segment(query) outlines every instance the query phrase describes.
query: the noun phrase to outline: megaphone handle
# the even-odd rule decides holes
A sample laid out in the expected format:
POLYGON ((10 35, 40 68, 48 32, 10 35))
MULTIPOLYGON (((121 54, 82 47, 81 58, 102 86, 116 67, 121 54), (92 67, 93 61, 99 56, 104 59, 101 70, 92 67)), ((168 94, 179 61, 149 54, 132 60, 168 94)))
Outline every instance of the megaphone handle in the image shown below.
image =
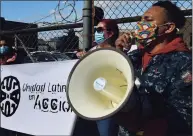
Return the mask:
POLYGON ((107 92, 108 91, 103 90, 101 93, 108 98, 114 102, 118 104, 119 104, 119 103, 121 100, 122 99, 116 96, 111 93, 107 92))

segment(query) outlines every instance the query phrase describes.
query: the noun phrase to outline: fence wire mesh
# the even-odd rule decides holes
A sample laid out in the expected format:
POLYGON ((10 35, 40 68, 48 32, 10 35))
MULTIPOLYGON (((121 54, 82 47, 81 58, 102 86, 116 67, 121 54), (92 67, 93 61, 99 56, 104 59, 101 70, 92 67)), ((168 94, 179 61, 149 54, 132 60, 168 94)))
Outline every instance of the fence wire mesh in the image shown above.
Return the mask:
MULTIPOLYGON (((61 29, 54 30, 50 30, 49 27, 72 23, 82 23, 82 17, 78 18, 77 19, 75 6, 77 1, 73 1, 67 5, 72 7, 72 9, 67 17, 74 13, 75 15, 73 19, 71 17, 71 21, 67 20, 65 16, 64 18, 62 15, 61 9, 65 7, 60 8, 60 0, 58 5, 57 5, 55 10, 59 9, 57 10, 60 12, 56 15, 54 11, 55 22, 49 23, 51 22, 44 22, 44 19, 40 19, 39 22, 35 22, 38 27, 44 27, 48 28, 43 31, 39 31, 31 33, 28 32, 28 34, 16 33, 18 37, 23 43, 29 51, 56 51, 64 53, 65 52, 72 52, 78 50, 81 45, 83 44, 82 27, 77 28, 61 29), (56 19, 59 14, 60 16, 60 20, 56 19)), ((141 16, 151 5, 158 1, 94 1, 94 5, 101 8, 104 12, 104 18, 109 19, 119 19, 131 17, 141 16)), ((187 13, 187 19, 186 24, 183 29, 179 30, 188 46, 191 47, 192 43, 192 15, 187 13)), ((135 21, 127 19, 127 21, 122 22, 120 21, 118 25, 119 26, 120 34, 124 32, 131 31, 135 29, 137 19, 134 19, 135 21)), ((192 10, 192 0, 174 0, 176 1, 171 1, 183 10, 192 10)), ((18 39, 15 40, 15 44, 18 48, 22 48, 21 43, 18 39)), ((16 27, 14 30, 19 30, 16 27)), ((79 1, 83 3, 85 1, 79 1)), ((26 27, 30 29, 30 26, 26 27)), ((68 2, 70 1, 65 1, 68 2)), ((13 33, 15 36, 14 32, 13 33)))
MULTIPOLYGON (((142 0, 140 1, 95 1, 95 5, 102 8, 104 11, 104 17, 113 19, 131 17, 140 16, 153 4, 157 2, 158 1, 148 1, 142 0)), ((189 15, 188 14, 186 23, 183 29, 180 30, 180 32, 183 36, 184 39, 189 47, 193 44, 191 44, 192 26, 192 15, 189 15)), ((192 8, 192 1, 190 0, 176 0, 171 2, 175 3, 181 10, 191 10, 192 8)), ((127 31, 132 31, 134 28, 135 30, 136 22, 126 22, 128 23, 123 23, 119 24, 120 34, 127 31)))
MULTIPOLYGON (((38 51, 58 51, 60 52, 73 51, 77 50, 79 48, 79 44, 83 44, 82 39, 78 37, 80 37, 83 35, 81 34, 82 30, 78 31, 77 31, 73 29, 66 29, 62 30, 58 30, 46 31, 30 34, 29 35, 23 34, 18 34, 18 37, 22 40, 24 44, 29 50, 38 51)), ((17 46, 20 47, 21 47, 21 42, 19 41, 17 41, 17 46)))

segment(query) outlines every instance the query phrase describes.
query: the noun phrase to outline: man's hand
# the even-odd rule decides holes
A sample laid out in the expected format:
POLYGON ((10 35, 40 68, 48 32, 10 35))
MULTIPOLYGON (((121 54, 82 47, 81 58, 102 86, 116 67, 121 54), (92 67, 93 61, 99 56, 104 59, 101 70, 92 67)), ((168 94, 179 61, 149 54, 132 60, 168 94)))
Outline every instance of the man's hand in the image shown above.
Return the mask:
POLYGON ((87 53, 84 51, 79 51, 81 52, 77 52, 76 55, 78 58, 84 57, 83 56, 87 53))
POLYGON ((128 48, 126 49, 130 50, 132 43, 131 33, 125 33, 119 37, 115 42, 115 45, 117 49, 123 50, 123 48, 128 48))

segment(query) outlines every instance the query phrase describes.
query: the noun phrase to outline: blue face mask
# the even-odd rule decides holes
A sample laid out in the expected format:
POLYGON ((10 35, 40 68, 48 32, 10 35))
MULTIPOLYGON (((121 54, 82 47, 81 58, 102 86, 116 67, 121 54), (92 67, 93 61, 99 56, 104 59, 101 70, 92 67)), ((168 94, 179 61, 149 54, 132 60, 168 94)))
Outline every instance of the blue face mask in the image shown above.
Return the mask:
POLYGON ((96 30, 94 37, 95 35, 95 41, 97 44, 101 44, 102 43, 106 40, 104 36, 104 32, 97 32, 96 30))
POLYGON ((9 53, 9 47, 7 46, 1 46, 0 49, 0 55, 3 55, 9 53))

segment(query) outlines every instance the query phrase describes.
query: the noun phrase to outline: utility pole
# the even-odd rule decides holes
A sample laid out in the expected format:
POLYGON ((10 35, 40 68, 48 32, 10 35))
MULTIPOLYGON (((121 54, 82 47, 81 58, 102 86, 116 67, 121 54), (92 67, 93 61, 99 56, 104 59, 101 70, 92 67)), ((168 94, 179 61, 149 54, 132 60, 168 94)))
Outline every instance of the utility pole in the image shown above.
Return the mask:
POLYGON ((0 17, 1 17, 2 5, 2 0, 0 0, 0 17))
MULTIPOLYGON (((2 24, 3 18, 1 18, 2 5, 2 1, 0 0, 0 31, 2 31, 2 24)), ((0 41, 1 39, 1 34, 0 36, 0 41)))
POLYGON ((93 13, 94 4, 94 0, 86 0, 84 1, 83 16, 83 43, 82 48, 80 45, 80 49, 83 49, 84 50, 90 47, 91 47, 93 40, 93 32, 94 28, 93 13))

